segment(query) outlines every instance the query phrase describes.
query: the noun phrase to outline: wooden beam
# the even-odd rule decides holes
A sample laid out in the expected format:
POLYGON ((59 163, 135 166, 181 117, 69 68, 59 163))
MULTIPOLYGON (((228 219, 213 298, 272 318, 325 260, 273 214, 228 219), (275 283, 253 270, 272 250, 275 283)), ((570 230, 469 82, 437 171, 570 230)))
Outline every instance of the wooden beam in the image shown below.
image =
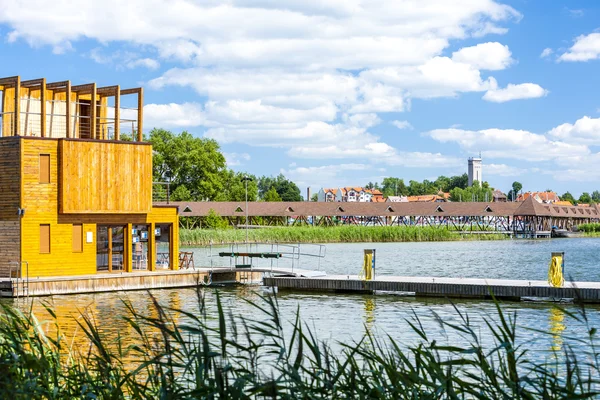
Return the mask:
POLYGON ((119 85, 114 85, 116 86, 109 86, 97 88, 97 93, 98 95, 107 96, 112 96, 116 95, 119 91, 119 85))
MULTIPOLYGON (((96 134, 96 99, 97 95, 96 90, 96 84, 94 83, 91 88, 91 101, 90 108, 91 106, 90 126, 91 132, 90 130, 91 135, 90 135, 92 139, 97 139, 96 134)), ((75 86, 71 89, 75 88, 75 86)), ((84 86, 86 85, 81 85, 84 86)))
POLYGON ((14 76, 12 77, 1 78, 0 81, 0 85, 5 86, 10 86, 15 85, 17 81, 20 81, 20 77, 18 76, 14 76))
POLYGON ((115 97, 114 108, 115 106, 114 117, 115 124, 114 127, 114 140, 120 140, 120 88, 117 84, 116 88, 115 97))
POLYGON ((15 87, 14 110, 13 127, 14 131, 13 132, 13 136, 19 136, 20 132, 20 78, 21 77, 17 76, 15 82, 15 87))
POLYGON ((69 138, 73 137, 76 135, 71 135, 71 111, 70 107, 71 101, 71 89, 72 89, 70 81, 66 81, 66 114, 65 112, 66 118, 66 137, 69 138))
POLYGON ((141 88, 131 88, 129 89, 122 89, 121 88, 120 93, 123 97, 124 95, 137 94, 141 91, 141 88))
POLYGON ((96 90, 96 85, 95 83, 91 83, 89 84, 85 84, 72 86, 71 88, 72 92, 83 93, 88 94, 93 92, 95 93, 97 89, 96 90))
POLYGON ((60 82, 56 82, 48 83, 46 85, 47 89, 52 90, 53 90, 61 88, 64 88, 68 85, 66 84, 70 84, 70 81, 58 81, 60 82))
POLYGON ((40 121, 41 137, 46 137, 46 79, 42 77, 40 84, 40 100, 41 102, 40 121))
POLYGON ((138 101, 137 120, 138 118, 137 127, 138 132, 137 137, 137 141, 141 142, 143 139, 143 88, 139 88, 138 97, 138 101))
POLYGON ((38 86, 45 82, 47 80, 44 78, 40 78, 38 79, 23 81, 21 83, 21 87, 29 87, 38 86))

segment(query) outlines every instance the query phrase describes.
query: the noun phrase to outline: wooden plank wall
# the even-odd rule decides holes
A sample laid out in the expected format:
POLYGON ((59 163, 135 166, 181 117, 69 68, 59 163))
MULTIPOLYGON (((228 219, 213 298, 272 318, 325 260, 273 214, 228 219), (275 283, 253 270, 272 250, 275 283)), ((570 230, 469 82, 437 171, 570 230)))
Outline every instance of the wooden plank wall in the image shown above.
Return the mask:
POLYGON ((0 277, 5 277, 9 275, 9 262, 18 262, 20 253, 20 223, 17 211, 20 206, 20 146, 18 138, 2 138, 0 141, 0 277))
MULTIPOLYGON (((23 243, 21 258, 29 263, 29 273, 30 279, 39 276, 82 274, 92 274, 96 272, 96 244, 83 242, 84 251, 73 253, 72 248, 72 224, 58 223, 58 194, 59 190, 58 171, 58 155, 59 141, 55 139, 29 139, 21 139, 23 147, 22 163, 23 189, 23 199, 22 203, 25 213, 22 222, 23 243), (45 184, 39 183, 39 162, 40 154, 50 154, 50 183, 45 184), (39 224, 50 224, 50 254, 40 254, 39 224)), ((84 232, 91 231, 95 233, 95 224, 83 224, 84 232)))
POLYGON ((60 170, 61 190, 60 212, 65 213, 117 213, 121 214, 142 213, 147 213, 151 211, 152 181, 152 150, 150 145, 135 143, 119 143, 92 141, 62 140, 60 144, 61 148, 60 152, 62 161, 60 170))
MULTIPOLYGON (((97 225, 114 225, 131 227, 131 224, 147 224, 153 229, 156 223, 172 224, 171 253, 171 268, 176 269, 179 249, 178 236, 178 220, 177 209, 173 207, 150 208, 148 214, 136 213, 79 213, 63 214, 59 213, 60 171, 60 143, 67 140, 31 138, 7 138, 2 140, 22 143, 22 171, 23 197, 22 206, 26 211, 21 221, 24 241, 21 254, 22 260, 29 262, 29 279, 47 276, 60 276, 96 274, 96 235, 97 225), (50 183, 39 183, 39 162, 40 154, 50 154, 50 183), (83 224, 83 252, 73 252, 72 239, 72 224, 83 224), (40 254, 40 224, 50 224, 50 254, 40 254), (90 244, 86 239, 90 232, 93 239, 90 244)), ((131 241, 126 239, 125 271, 131 271, 131 241)), ((150 234, 149 266, 154 266, 154 257, 155 251, 154 236, 150 234)), ((90 188, 84 185, 79 188, 79 192, 88 192, 90 188)), ((18 170, 5 176, 19 176, 18 170)), ((127 239, 131 238, 131 231, 127 230, 127 239)), ((119 144, 129 148, 138 146, 119 144)), ((151 181, 151 168, 148 176, 151 181)), ((150 202, 151 194, 147 194, 150 202)), ((18 160, 13 165, 19 165, 18 160)), ((151 146, 144 146, 147 150, 151 146)))

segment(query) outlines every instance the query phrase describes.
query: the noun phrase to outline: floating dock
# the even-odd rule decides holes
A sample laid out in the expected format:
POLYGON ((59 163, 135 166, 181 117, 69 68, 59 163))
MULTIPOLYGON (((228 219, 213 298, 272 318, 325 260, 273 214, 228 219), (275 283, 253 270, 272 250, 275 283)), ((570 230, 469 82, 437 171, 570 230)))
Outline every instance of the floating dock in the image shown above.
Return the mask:
POLYGON ((351 292, 361 293, 378 291, 401 292, 413 293, 417 296, 460 298, 491 298, 491 294, 500 299, 518 300, 524 298, 574 299, 578 301, 589 303, 600 303, 600 282, 565 282, 564 287, 556 288, 551 286, 545 281, 454 278, 387 276, 376 277, 373 281, 366 281, 355 275, 339 275, 333 276, 306 278, 300 277, 264 277, 264 285, 276 287, 280 290, 318 291, 351 292))

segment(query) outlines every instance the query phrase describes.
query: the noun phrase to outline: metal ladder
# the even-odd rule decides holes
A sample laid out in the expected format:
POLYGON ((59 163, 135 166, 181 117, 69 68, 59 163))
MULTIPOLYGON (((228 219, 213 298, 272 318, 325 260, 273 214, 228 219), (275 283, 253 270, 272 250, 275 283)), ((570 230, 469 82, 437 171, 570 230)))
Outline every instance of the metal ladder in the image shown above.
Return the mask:
POLYGON ((14 261, 9 263, 10 267, 10 278, 12 282, 16 283, 16 294, 13 290, 13 294, 15 298, 23 297, 29 297, 29 292, 28 288, 29 284, 29 272, 28 274, 29 263, 26 261, 17 262, 19 261, 14 261), (22 269, 24 263, 26 267, 25 277, 23 278, 22 269), (13 271, 15 272, 13 275, 13 271))

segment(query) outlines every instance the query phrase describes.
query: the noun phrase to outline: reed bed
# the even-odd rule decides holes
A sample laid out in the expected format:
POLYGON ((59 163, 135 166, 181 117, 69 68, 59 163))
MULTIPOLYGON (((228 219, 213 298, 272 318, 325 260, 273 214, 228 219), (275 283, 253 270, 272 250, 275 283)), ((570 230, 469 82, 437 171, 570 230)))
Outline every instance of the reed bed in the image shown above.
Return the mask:
MULTIPOLYGON (((331 343, 319 340, 297 311, 294 321, 285 322, 280 315, 276 297, 265 296, 254 302, 247 300, 255 310, 251 318, 225 310, 217 292, 217 317, 208 317, 204 302, 203 291, 198 289, 199 312, 165 308, 155 301, 149 316, 139 312, 126 302, 128 312, 122 316, 136 336, 134 345, 123 346, 120 339, 109 341, 100 334, 94 322, 84 315, 78 325, 89 340, 89 348, 78 350, 70 348, 58 329, 54 338, 46 336, 36 316, 5 306, 0 317, 0 396, 4 399, 196 399, 356 399, 585 399, 600 396, 596 329, 589 327, 586 337, 565 338, 562 351, 546 362, 531 362, 526 346, 518 343, 517 313, 506 315, 499 303, 495 304, 497 313, 484 321, 493 335, 495 344, 489 348, 483 347, 478 334, 480 327, 472 325, 468 316, 456 309, 457 318, 450 321, 437 319, 443 330, 459 332, 465 343, 444 344, 443 337, 433 337, 424 330, 417 315, 407 322, 420 338, 419 343, 408 345, 367 333, 356 343, 340 343, 334 351, 331 343), (568 343, 584 344, 589 351, 575 353, 568 343)), ((585 309, 569 315, 587 324, 585 309)))
POLYGON ((578 230, 583 232, 587 234, 600 234, 600 223, 590 223, 586 224, 582 224, 577 226, 578 230))
POLYGON ((212 229, 180 229, 180 243, 184 245, 207 245, 213 243, 240 243, 245 242, 247 233, 249 242, 307 243, 378 242, 415 242, 438 241, 477 240, 492 240, 505 239, 507 235, 497 234, 476 235, 460 234, 453 230, 443 227, 420 227, 376 226, 372 227, 360 226, 337 226, 335 227, 280 227, 252 229, 247 232, 242 229, 237 230, 231 229, 216 230, 212 229))

